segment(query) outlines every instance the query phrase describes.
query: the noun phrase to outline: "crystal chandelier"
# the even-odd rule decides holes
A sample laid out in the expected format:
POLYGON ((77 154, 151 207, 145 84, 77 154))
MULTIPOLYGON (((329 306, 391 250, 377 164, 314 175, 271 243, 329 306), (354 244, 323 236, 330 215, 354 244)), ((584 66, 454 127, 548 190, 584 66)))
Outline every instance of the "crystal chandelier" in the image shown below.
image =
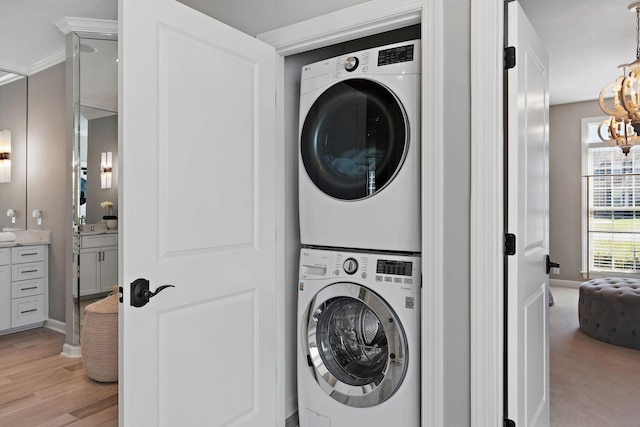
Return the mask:
POLYGON ((640 144, 640 1, 628 6, 629 11, 636 13, 636 60, 629 64, 624 64, 619 66, 623 71, 616 81, 608 84, 601 90, 599 97, 599 103, 603 112, 610 116, 599 125, 598 132, 601 139, 613 146, 619 146, 626 156, 633 145, 640 144), (605 104, 605 96, 613 94, 610 105, 605 104))

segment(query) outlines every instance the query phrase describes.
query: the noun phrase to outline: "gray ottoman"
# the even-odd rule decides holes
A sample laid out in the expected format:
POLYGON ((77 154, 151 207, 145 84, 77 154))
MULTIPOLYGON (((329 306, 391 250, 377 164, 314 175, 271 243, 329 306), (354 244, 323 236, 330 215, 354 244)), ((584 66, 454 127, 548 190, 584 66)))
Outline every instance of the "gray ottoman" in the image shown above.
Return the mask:
POLYGON ((612 344, 629 348, 640 349, 640 279, 620 278, 593 279, 582 283, 579 288, 579 303, 578 310, 580 331, 593 338, 612 344))

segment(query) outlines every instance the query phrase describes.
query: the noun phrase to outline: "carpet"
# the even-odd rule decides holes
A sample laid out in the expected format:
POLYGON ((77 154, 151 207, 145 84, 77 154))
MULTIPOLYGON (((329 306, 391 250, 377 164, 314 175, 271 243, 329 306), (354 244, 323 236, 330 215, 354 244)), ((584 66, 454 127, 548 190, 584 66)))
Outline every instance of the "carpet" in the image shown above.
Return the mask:
POLYGON ((578 328, 578 289, 556 287, 552 288, 555 305, 549 308, 550 350, 550 389, 551 427, 571 427, 640 426, 640 350, 629 349, 605 343, 586 336, 578 328))

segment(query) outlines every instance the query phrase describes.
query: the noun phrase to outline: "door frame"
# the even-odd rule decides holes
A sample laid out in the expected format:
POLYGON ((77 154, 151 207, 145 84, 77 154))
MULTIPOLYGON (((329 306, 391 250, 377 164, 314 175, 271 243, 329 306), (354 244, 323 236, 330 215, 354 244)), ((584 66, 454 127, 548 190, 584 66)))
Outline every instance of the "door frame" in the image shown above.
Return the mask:
POLYGON ((504 233, 503 130, 504 8, 507 0, 472 0, 471 5, 471 211, 470 225, 471 235, 470 256, 471 358, 471 426, 503 425, 504 363, 503 351, 504 347, 504 233))
MULTIPOLYGON (((285 57, 323 47, 416 24, 421 22, 422 58, 422 153, 422 261, 423 283, 430 284, 422 289, 421 350, 423 355, 421 365, 422 426, 444 426, 444 339, 443 334, 444 280, 443 239, 444 219, 444 114, 444 71, 444 0, 402 0, 391 2, 387 0, 372 0, 344 9, 261 34, 257 38, 275 47, 278 57, 276 61, 276 75, 280 77, 276 84, 276 99, 284 99, 284 71, 285 57)), ((276 107, 276 141, 284 141, 285 119, 283 103, 279 102, 276 107)), ((278 393, 281 400, 285 397, 284 382, 284 357, 278 357, 278 393)), ((285 283, 283 253, 278 250, 278 283, 285 283)), ((278 167, 276 186, 285 187, 284 167, 278 167)), ((276 159, 285 159, 284 144, 280 143, 277 148, 276 159)), ((284 215, 277 215, 277 229, 284 230, 284 215)), ((277 206, 284 207, 284 194, 278 194, 277 206)), ((284 301, 284 290, 281 286, 278 290, 278 301, 284 301)), ((278 348, 284 349, 284 336, 278 336, 278 348)), ((277 410, 284 413, 284 401, 277 410)))

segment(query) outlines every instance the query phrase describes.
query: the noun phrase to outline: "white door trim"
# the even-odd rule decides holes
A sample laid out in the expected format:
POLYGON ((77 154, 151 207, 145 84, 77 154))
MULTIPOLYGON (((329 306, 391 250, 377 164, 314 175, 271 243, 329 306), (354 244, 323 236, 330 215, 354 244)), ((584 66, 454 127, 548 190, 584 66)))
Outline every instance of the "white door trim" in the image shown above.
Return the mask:
MULTIPOLYGON (((444 426, 444 376, 443 314, 444 298, 443 261, 443 243, 444 215, 442 209, 444 196, 443 161, 444 157, 443 144, 444 139, 443 118, 443 4, 444 0, 404 0, 393 2, 386 0, 372 0, 341 10, 259 35, 259 39, 274 46, 282 64, 286 56, 422 22, 423 73, 422 78, 422 211, 422 260, 423 282, 430 285, 423 287, 422 298, 423 315, 422 320, 422 426, 444 426)), ((284 132, 284 115, 279 104, 277 114, 277 135, 281 136, 284 132)), ((284 82, 277 82, 276 89, 278 99, 284 99, 284 82)), ((278 185, 284 186, 284 175, 280 172, 278 185)))
POLYGON ((503 191, 503 58, 504 0, 473 0, 471 5, 471 211, 470 228, 471 232, 470 275, 471 343, 471 426, 498 426, 503 424, 503 343, 504 283, 503 256, 504 246, 503 214, 504 210, 503 191))

